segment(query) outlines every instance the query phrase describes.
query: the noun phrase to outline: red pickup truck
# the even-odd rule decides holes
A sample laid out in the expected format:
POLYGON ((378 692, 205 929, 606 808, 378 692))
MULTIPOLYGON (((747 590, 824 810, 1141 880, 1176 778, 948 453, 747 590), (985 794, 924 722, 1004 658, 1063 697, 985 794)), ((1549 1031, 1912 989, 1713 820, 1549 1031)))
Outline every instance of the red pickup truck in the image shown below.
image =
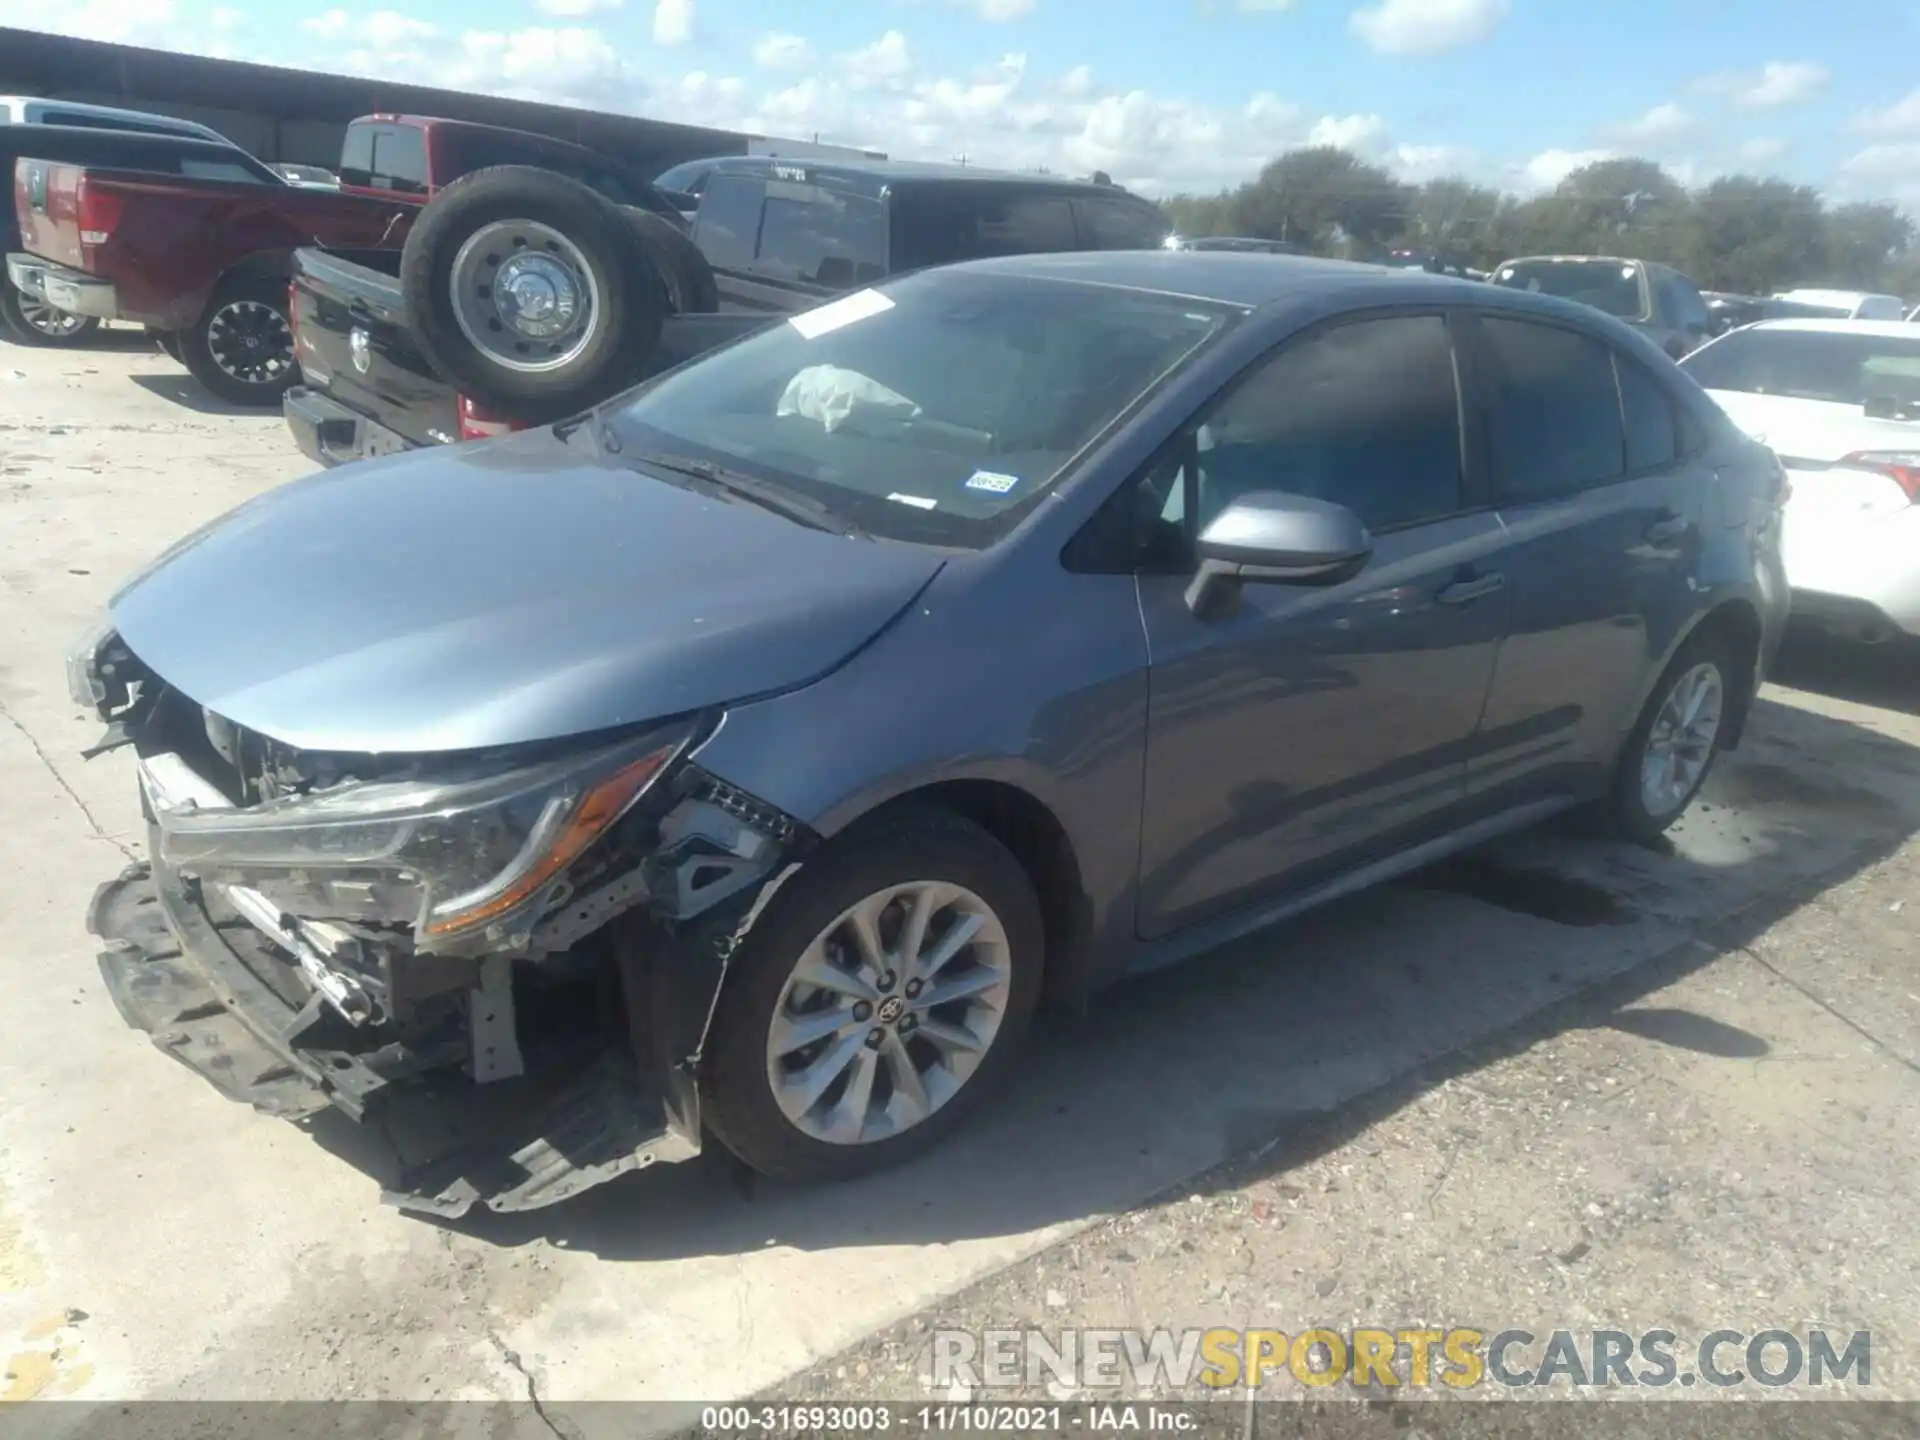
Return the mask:
POLYGON ((239 404, 275 405, 300 376, 287 309, 292 252, 307 245, 353 250, 399 248, 420 206, 446 183, 475 170, 501 164, 533 165, 578 179, 617 203, 654 209, 677 225, 682 220, 635 171, 577 145, 526 132, 426 117, 373 114, 350 123, 343 146, 338 193, 277 183, 236 165, 231 179, 187 179, 20 159, 15 166, 15 200, 22 252, 7 257, 8 275, 20 290, 70 313, 146 324, 161 333, 163 345, 218 397, 239 404))

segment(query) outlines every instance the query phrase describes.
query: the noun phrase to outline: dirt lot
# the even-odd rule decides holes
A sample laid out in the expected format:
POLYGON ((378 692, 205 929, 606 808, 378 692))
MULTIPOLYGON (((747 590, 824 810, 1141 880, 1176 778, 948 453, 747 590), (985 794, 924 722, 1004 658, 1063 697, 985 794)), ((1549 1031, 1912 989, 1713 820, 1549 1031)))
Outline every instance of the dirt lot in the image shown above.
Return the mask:
POLYGON ((933 1327, 1474 1325, 1485 1330, 1871 1328, 1875 1392, 1920 1399, 1920 1285, 1912 1111, 1920 1052, 1920 662, 1910 649, 1853 654, 1803 643, 1763 700, 1747 743, 1663 855, 1626 850, 1553 829, 1328 910, 1211 960, 1122 988, 1088 1015, 1050 1020, 1007 1102, 924 1162, 851 1186, 812 1190, 750 1184, 718 1158, 630 1178, 548 1213, 440 1228, 381 1209, 350 1125, 296 1129, 229 1105, 123 1027, 100 985, 80 918, 88 895, 138 847, 134 785, 123 755, 79 761, 96 730, 65 699, 63 649, 124 575, 203 520, 307 468, 275 416, 226 414, 131 336, 83 353, 0 348, 0 905, 0 1336, 5 1398, 542 1398, 550 1415, 592 1398, 723 1399, 776 1389, 836 1396, 924 1397, 933 1327))

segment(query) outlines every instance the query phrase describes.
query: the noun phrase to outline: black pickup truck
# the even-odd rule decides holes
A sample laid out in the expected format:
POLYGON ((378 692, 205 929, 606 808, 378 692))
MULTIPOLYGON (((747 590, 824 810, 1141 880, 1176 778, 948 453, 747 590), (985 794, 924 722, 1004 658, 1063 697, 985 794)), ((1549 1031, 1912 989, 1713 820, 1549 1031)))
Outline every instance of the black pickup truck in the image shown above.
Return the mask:
POLYGON ((718 162, 699 200, 690 238, 631 227, 633 216, 559 177, 512 166, 450 185, 416 222, 403 253, 300 250, 294 257, 293 316, 304 385, 288 393, 284 412, 303 450, 321 465, 502 432, 580 411, 719 344, 900 272, 1001 253, 1161 248, 1169 229, 1157 206, 1110 184, 892 161, 805 162, 740 156, 718 162))

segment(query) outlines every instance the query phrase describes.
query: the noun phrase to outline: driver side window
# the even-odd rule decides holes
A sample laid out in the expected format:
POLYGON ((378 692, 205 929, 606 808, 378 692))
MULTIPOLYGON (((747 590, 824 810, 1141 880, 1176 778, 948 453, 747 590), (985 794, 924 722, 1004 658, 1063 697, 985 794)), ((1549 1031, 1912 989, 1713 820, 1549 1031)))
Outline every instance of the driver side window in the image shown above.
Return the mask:
POLYGON ((1460 409, 1452 345, 1445 321, 1437 315, 1387 317, 1337 324, 1290 343, 1255 366, 1196 431, 1196 529, 1203 529, 1239 496, 1258 491, 1276 491, 1329 500, 1349 507, 1374 533, 1433 520, 1457 512, 1462 499, 1460 409))

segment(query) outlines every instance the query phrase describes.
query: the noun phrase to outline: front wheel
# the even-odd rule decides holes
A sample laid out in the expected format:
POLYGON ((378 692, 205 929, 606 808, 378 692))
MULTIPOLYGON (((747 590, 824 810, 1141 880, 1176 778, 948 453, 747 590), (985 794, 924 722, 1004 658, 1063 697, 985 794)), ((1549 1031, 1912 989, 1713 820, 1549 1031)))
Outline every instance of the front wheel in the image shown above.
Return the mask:
POLYGON ((846 1177, 889 1164, 936 1141, 989 1093, 1024 1038, 1039 994, 1044 932, 1032 885, 1014 857, 984 830, 958 817, 930 811, 848 838, 820 853, 776 897, 737 953, 714 1016, 704 1085, 706 1121, 723 1144, 750 1167, 769 1176, 814 1179, 846 1177))
POLYGON ((196 323, 176 336, 180 361, 206 389, 222 400, 241 406, 279 406, 286 391, 298 382, 300 372, 296 363, 285 281, 239 279, 219 287, 196 323))
POLYGON ((100 323, 97 318, 75 315, 55 308, 18 290, 10 281, 0 278, 0 331, 19 344, 41 347, 56 347, 76 344, 97 331, 100 323))
POLYGON ((1653 845, 1683 814, 1704 783, 1722 744, 1734 693, 1735 670, 1730 649, 1717 634, 1694 635, 1682 647, 1660 679, 1622 750, 1606 815, 1611 829, 1622 838, 1653 845))

